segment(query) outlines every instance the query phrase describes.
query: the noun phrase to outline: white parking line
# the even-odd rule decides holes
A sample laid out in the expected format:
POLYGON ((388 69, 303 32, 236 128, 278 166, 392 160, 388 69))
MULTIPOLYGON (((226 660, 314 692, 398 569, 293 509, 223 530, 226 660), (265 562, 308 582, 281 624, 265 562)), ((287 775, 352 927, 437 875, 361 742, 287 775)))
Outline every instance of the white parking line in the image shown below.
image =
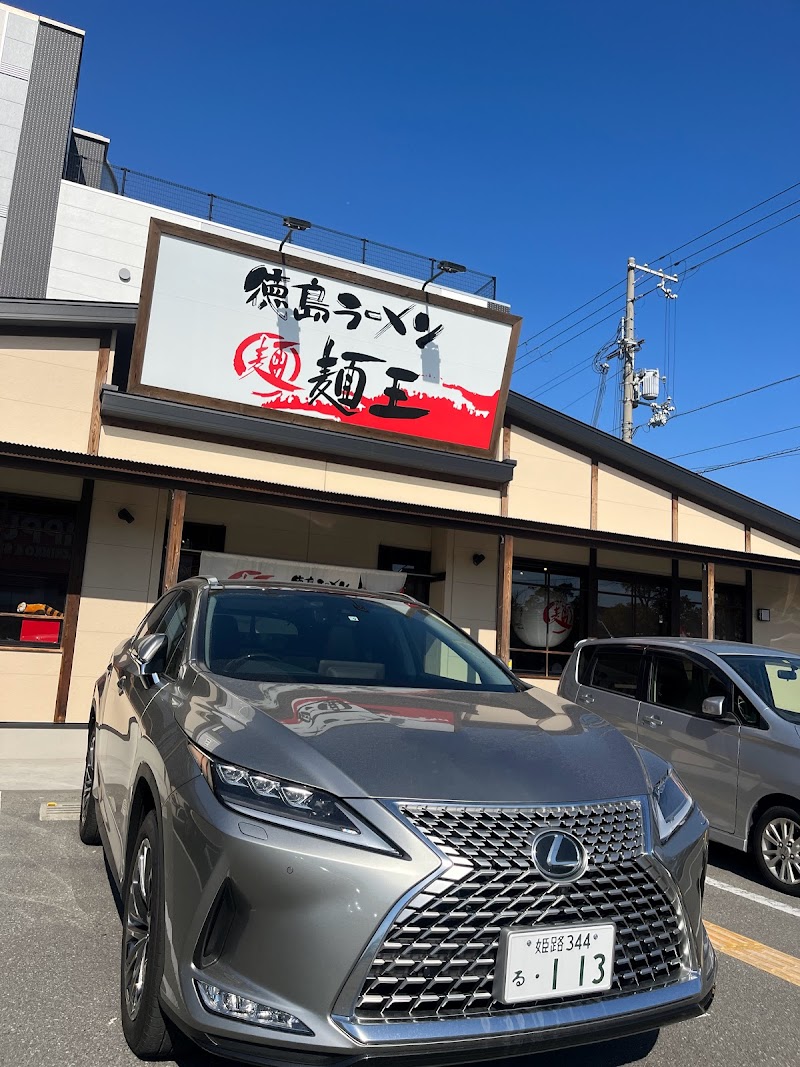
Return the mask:
POLYGON ((800 908, 788 904, 780 901, 775 901, 752 892, 729 884, 707 875, 706 884, 718 889, 734 894, 754 902, 794 916, 800 919, 800 908))

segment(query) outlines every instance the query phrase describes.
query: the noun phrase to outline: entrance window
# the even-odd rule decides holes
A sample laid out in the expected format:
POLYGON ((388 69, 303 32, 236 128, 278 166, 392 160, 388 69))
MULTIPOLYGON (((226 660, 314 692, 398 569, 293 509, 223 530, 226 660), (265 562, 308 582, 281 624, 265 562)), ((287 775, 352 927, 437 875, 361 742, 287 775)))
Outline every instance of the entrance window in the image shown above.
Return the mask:
POLYGON ((197 576, 200 572, 200 558, 203 551, 223 552, 225 548, 226 527, 221 525, 188 521, 184 523, 178 572, 178 582, 190 577, 197 576))
POLYGON ((404 573, 407 575, 403 591, 423 603, 430 604, 430 587, 433 577, 431 573, 431 553, 425 550, 407 549, 384 545, 379 545, 377 569, 404 573))
POLYGON ((585 615, 584 576, 579 573, 566 573, 522 560, 514 560, 511 611, 511 654, 514 671, 555 678, 560 676, 577 641, 585 635, 585 615))
POLYGON ((69 575, 71 565, 77 504, 68 502, 0 494, 0 646, 59 646, 61 641, 69 575))

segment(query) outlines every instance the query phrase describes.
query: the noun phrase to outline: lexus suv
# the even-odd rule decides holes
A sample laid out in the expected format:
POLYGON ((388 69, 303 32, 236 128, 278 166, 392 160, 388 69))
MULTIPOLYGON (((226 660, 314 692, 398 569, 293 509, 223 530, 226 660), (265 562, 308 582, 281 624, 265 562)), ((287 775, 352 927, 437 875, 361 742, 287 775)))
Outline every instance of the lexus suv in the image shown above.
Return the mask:
POLYGON ((707 854, 707 822, 669 765, 584 708, 524 685, 469 637, 417 601, 403 595, 200 579, 180 583, 155 605, 132 638, 117 648, 93 695, 79 833, 86 843, 102 842, 122 899, 121 1020, 129 1047, 142 1058, 165 1056, 181 1031, 216 1055, 266 1064, 349 1064, 380 1058, 460 1063, 629 1035, 703 1013, 712 998, 717 963, 700 918, 707 854))

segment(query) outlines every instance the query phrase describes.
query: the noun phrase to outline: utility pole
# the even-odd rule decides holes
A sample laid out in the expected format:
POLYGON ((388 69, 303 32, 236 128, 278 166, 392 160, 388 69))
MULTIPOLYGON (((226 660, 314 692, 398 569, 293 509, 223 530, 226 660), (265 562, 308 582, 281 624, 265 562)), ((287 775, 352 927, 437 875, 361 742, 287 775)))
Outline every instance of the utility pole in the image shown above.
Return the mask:
POLYGON ((678 278, 661 271, 651 269, 646 265, 637 265, 634 258, 630 256, 627 267, 626 302, 622 337, 619 343, 621 357, 623 361, 623 373, 622 377, 623 393, 622 438, 623 442, 632 443, 634 430, 633 421, 633 411, 637 401, 635 394, 635 355, 643 342, 635 340, 634 322, 635 308, 635 274, 637 270, 661 279, 660 287, 668 298, 676 297, 665 285, 666 281, 678 282, 678 278))

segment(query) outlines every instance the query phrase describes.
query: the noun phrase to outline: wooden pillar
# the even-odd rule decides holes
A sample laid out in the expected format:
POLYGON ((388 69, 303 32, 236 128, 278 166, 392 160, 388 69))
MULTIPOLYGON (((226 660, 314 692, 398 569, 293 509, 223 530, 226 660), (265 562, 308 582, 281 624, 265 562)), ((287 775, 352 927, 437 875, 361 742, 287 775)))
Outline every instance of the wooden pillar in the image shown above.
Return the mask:
POLYGON ((178 576, 178 571, 183 531, 186 501, 186 492, 181 490, 171 490, 167 516, 165 559, 162 586, 162 594, 176 584, 178 576))
POLYGON ((101 426, 100 399, 102 390, 107 381, 110 358, 111 334, 104 334, 100 339, 91 417, 87 450, 90 455, 98 455, 99 449, 101 426))
POLYGON ((599 471, 599 461, 593 460, 591 466, 590 491, 590 528, 595 531, 598 527, 597 525, 598 519, 598 505, 599 495, 598 491, 599 471))
MULTIPOLYGON (((94 481, 86 479, 83 483, 72 546, 72 556, 69 574, 61 638, 61 660, 53 722, 58 723, 65 722, 75 647, 89 526, 91 515, 94 485, 94 481)), ((88 718, 89 707, 84 710, 88 718)))
POLYGON ((510 648, 510 635, 514 538, 512 534, 506 533, 500 537, 499 565, 499 588, 497 622, 497 655, 504 663, 508 664, 511 657, 510 648))
POLYGON ((702 578, 702 638, 713 639, 715 632, 715 564, 711 562, 703 563, 702 578))

